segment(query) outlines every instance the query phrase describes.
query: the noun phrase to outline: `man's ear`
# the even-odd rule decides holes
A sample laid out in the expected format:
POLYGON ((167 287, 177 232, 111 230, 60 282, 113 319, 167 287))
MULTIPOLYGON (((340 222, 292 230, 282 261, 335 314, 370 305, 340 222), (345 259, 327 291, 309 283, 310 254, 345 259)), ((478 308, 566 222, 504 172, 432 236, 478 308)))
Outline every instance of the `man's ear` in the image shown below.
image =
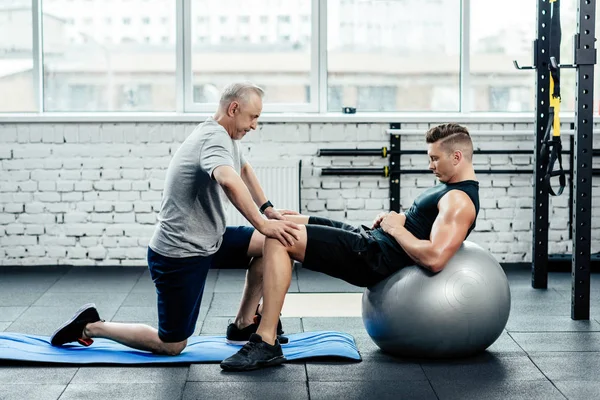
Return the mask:
POLYGON ((458 150, 456 150, 453 155, 453 159, 455 163, 456 164, 457 164, 462 160, 463 156, 462 151, 458 150))
POLYGON ((231 117, 233 117, 237 109, 239 112, 239 103, 236 101, 232 101, 234 102, 231 102, 228 108, 228 115, 231 117))

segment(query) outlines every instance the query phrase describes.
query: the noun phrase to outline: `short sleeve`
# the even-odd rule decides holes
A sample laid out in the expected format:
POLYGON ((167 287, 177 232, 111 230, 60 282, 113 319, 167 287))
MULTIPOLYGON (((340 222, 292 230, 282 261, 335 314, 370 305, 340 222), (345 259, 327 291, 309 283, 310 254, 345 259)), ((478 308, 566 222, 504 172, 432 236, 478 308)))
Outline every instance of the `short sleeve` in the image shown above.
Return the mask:
POLYGON ((200 167, 207 172, 212 177, 215 168, 222 166, 230 166, 234 169, 234 163, 232 153, 232 146, 231 139, 225 132, 216 132, 208 136, 201 151, 200 158, 200 167))

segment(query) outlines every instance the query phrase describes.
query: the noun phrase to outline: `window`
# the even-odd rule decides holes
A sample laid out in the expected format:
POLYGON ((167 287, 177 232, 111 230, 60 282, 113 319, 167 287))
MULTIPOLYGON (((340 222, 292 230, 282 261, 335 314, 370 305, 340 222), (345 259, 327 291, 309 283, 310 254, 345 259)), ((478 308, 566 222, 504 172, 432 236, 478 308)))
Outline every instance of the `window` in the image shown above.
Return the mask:
POLYGON ((489 18, 490 9, 486 8, 484 2, 471 1, 470 42, 470 85, 473 89, 471 103, 472 111, 496 111, 500 112, 515 111, 533 111, 535 107, 535 71, 518 70, 511 66, 512 60, 516 60, 522 65, 532 65, 533 51, 532 43, 536 36, 536 0, 507 0, 504 6, 493 10, 495 17, 489 18), (518 86, 524 89, 523 101, 517 103, 511 102, 510 86, 518 86), (515 7, 520 7, 520 12, 514 13, 515 7))
POLYGON ((357 93, 357 109, 365 111, 388 111, 396 109, 396 86, 363 86, 358 88, 357 93))
POLYGON ((237 80, 248 80, 267 87, 263 111, 282 111, 317 110, 317 95, 310 93, 316 89, 318 69, 312 66, 313 56, 311 42, 303 43, 299 34, 307 34, 294 30, 290 22, 294 17, 307 14, 306 6, 295 2, 286 3, 286 11, 289 15, 279 15, 275 21, 271 20, 273 27, 265 25, 264 21, 268 19, 267 14, 272 13, 273 4, 271 0, 259 0, 252 2, 252 7, 239 8, 237 15, 229 18, 223 14, 229 10, 227 6, 213 0, 192 0, 191 19, 192 43, 189 70, 191 84, 187 89, 186 103, 189 110, 200 111, 211 111, 215 108, 219 93, 225 85, 237 80), (219 22, 214 29, 207 30, 197 23, 199 13, 219 22), (198 46, 198 39, 207 35, 212 46, 198 46), (281 23, 286 26, 285 31, 277 31, 281 23), (227 26, 227 22, 240 22, 235 26, 227 26))
MULTIPOLYGON (((57 2, 43 2, 44 22, 43 36, 44 62, 44 107, 46 111, 174 111, 176 106, 175 47, 171 42, 154 44, 149 37, 147 27, 141 24, 131 24, 132 19, 142 21, 148 14, 148 10, 142 9, 131 9, 127 17, 118 16, 119 20, 130 24, 125 31, 109 28, 104 25, 92 27, 76 22, 75 27, 67 27, 64 21, 72 17, 78 22, 82 18, 79 9, 63 7, 57 2), (74 42, 70 44, 69 37, 74 37, 74 42)), ((175 4, 170 0, 155 0, 152 4, 161 10, 161 14, 175 18, 175 4)), ((175 28, 169 29, 161 27, 161 34, 174 36, 175 28)))
MULTIPOLYGON (((250 80, 266 88, 264 112, 339 112, 345 106, 356 107, 358 113, 380 112, 531 112, 535 110, 536 70, 516 70, 512 63, 515 59, 522 65, 532 65, 538 0, 507 0, 499 7, 488 10, 484 1, 436 0, 259 0, 249 2, 230 0, 83 0, 79 2, 72 0, 0 0, 0 112, 45 111, 158 111, 213 112, 223 85, 240 80, 250 80), (34 62, 32 5, 42 4, 42 57, 34 62), (471 16, 469 21, 461 21, 462 10, 471 16)), ((573 37, 576 31, 578 2, 561 2, 561 64, 573 64, 573 37)), ((576 69, 562 68, 561 73, 561 111, 573 113, 576 105, 576 69)), ((594 115, 600 115, 600 68, 595 68, 595 86, 594 115)), ((596 17, 600 19, 600 7, 596 7, 596 17)))
POLYGON ((328 111, 340 111, 339 105, 357 107, 357 111, 459 111, 460 97, 459 83, 460 69, 460 0, 444 0, 436 4, 429 0, 406 2, 394 0, 329 0, 327 12, 328 83, 329 87, 343 88, 342 93, 338 90, 328 90, 328 111), (433 98, 436 87, 444 87, 446 98, 440 102, 433 98), (411 23, 398 24, 399 17, 411 23))
POLYGON ((37 105, 35 99, 32 48, 32 22, 31 1, 24 7, 12 7, 4 8, 0 5, 0 112, 26 112, 37 111, 37 105))

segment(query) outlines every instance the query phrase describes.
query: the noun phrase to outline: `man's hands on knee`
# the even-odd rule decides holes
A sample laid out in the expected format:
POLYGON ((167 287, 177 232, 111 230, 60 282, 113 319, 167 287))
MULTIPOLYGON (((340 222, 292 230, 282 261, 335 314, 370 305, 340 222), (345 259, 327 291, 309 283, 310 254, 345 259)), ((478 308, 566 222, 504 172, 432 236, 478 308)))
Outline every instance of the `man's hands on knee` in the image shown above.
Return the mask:
POLYGON ((258 231, 267 237, 273 238, 278 240, 285 246, 293 246, 296 241, 300 240, 299 232, 300 230, 300 226, 294 222, 282 220, 264 220, 258 231))
POLYGON ((270 220, 284 220, 286 215, 299 215, 299 212, 284 209, 278 210, 272 207, 268 207, 264 212, 264 215, 270 220))

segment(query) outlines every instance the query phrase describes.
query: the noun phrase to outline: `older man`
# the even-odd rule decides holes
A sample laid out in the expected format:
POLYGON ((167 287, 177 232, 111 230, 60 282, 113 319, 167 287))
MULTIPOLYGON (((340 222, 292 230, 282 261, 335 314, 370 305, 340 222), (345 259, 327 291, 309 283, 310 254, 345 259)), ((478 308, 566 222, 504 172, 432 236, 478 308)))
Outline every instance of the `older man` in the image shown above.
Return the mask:
POLYGON ((227 337, 232 340, 246 341, 257 328, 255 313, 262 293, 262 252, 265 236, 280 241, 283 246, 292 246, 299 237, 299 225, 283 219, 283 215, 294 213, 288 211, 278 212, 267 199, 251 166, 243 156, 237 142, 249 132, 256 129, 262 109, 263 89, 249 83, 236 83, 224 88, 216 114, 198 126, 181 145, 172 158, 166 174, 165 187, 157 226, 149 245, 147 258, 150 273, 156 287, 158 311, 158 330, 148 325, 104 322, 93 304, 86 304, 68 321, 58 328, 51 338, 51 344, 57 346, 76 341, 87 346, 92 345, 92 338, 108 338, 133 348, 169 355, 177 355, 186 347, 188 338, 193 334, 198 316, 207 274, 211 267, 249 266, 246 284, 238 317, 228 328, 227 337), (254 227, 226 227, 226 196, 254 227))

